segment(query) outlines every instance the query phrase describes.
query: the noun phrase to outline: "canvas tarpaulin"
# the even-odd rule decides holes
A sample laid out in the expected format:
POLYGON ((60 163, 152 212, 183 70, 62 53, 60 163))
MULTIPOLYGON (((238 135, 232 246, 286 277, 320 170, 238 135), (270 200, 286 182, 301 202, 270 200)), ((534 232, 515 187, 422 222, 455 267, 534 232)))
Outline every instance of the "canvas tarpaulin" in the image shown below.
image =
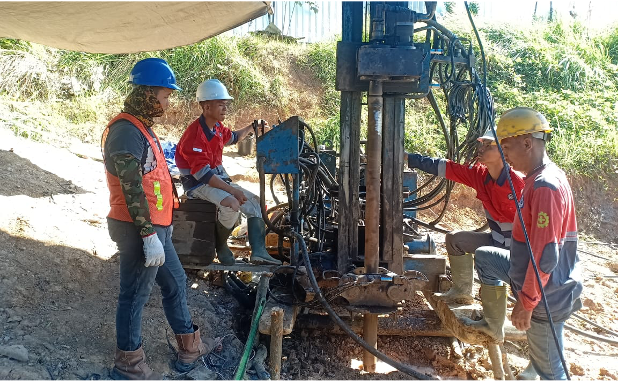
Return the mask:
POLYGON ((266 14, 269 9, 269 2, 230 1, 190 2, 48 2, 0 2, 0 37, 20 39, 62 49, 96 53, 129 53, 158 50, 191 44, 224 32, 266 14))

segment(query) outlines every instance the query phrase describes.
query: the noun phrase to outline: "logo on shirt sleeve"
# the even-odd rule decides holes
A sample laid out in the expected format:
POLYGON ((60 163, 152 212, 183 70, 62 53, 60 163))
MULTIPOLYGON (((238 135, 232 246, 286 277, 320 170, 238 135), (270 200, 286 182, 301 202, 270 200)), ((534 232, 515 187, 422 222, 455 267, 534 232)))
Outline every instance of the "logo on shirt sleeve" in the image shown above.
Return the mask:
POLYGON ((548 226, 549 224, 549 216, 544 212, 539 212, 537 220, 537 227, 542 228, 544 228, 548 226))

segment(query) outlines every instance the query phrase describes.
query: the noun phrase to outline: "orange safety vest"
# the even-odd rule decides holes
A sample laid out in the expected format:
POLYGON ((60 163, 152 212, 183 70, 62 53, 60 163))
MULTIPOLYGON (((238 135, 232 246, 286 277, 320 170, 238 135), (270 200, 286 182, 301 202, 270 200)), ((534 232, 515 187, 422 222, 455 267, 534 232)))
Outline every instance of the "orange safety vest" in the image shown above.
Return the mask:
MULTIPOLYGON (((146 138, 151 147, 156 159, 156 167, 150 172, 144 175, 142 182, 143 188, 150 210, 151 223, 156 225, 169 226, 172 222, 173 209, 178 208, 179 203, 174 191, 174 187, 165 158, 163 153, 152 137, 148 132, 141 121, 127 113, 121 113, 111 120, 103 133, 102 140, 102 147, 104 147, 109 131, 110 126, 120 119, 126 119, 136 126, 146 138)), ((128 210, 125 197, 118 177, 111 174, 106 168, 106 174, 108 187, 110 191, 110 211, 107 217, 122 221, 133 222, 128 210)))

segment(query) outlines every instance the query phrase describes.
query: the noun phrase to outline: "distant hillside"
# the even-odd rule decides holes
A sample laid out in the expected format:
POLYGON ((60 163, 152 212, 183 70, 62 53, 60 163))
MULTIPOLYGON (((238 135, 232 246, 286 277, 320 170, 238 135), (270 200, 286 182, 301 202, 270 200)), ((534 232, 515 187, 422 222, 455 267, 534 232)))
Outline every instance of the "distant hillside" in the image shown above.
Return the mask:
MULTIPOLYGON (((305 44, 277 41, 250 35, 243 37, 216 37, 194 45, 158 52, 122 55, 89 54, 59 50, 16 40, 0 39, 0 123, 18 134, 43 141, 69 135, 86 142, 98 142, 102 130, 111 116, 118 111, 129 88, 126 82, 131 66, 141 58, 156 56, 166 59, 175 71, 182 91, 174 98, 172 108, 160 122, 168 128, 169 138, 177 138, 188 123, 200 113, 193 99, 198 83, 208 78, 218 78, 226 84, 235 98, 229 124, 243 126, 256 118, 263 118, 275 123, 292 115, 300 115, 315 128, 322 143, 337 146, 339 137, 339 94, 334 88, 336 42, 305 44)), ((618 29, 594 35, 579 23, 557 21, 552 23, 537 22, 522 30, 507 25, 482 27, 480 31, 487 57, 488 85, 495 99, 497 114, 517 105, 533 107, 546 114, 555 132, 550 151, 554 160, 569 172, 590 176, 616 173, 618 166, 618 29)), ((433 112, 425 100, 410 100, 408 104, 405 149, 436 155, 444 155, 444 144, 433 112)), ((460 36, 474 41, 470 26, 460 20, 445 20, 444 24, 460 36)))

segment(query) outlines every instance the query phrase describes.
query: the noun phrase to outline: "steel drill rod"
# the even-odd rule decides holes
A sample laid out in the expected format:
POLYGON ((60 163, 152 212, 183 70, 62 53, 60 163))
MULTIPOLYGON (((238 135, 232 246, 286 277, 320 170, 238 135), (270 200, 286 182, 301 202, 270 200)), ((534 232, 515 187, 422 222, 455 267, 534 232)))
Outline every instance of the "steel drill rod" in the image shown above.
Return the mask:
MULTIPOLYGON (((365 225, 365 241, 364 264, 366 273, 377 273, 379 265, 379 236, 381 176, 382 136, 382 116, 383 108, 382 85, 381 81, 371 81, 369 85, 368 100, 367 161, 365 176, 366 186, 365 225)), ((369 313, 364 315, 363 335, 365 342, 377 349, 377 333, 378 315, 369 313)), ((364 371, 375 372, 376 358, 369 351, 364 351, 363 358, 364 371)))

